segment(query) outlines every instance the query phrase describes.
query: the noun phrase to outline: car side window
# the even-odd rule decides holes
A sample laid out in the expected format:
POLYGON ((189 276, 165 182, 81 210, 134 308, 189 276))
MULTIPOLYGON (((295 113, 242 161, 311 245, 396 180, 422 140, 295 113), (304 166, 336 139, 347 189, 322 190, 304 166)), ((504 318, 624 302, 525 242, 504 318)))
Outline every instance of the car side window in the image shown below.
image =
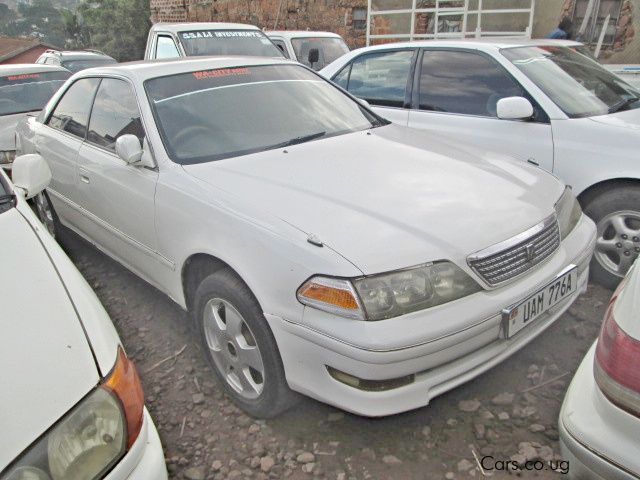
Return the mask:
POLYGON ((338 74, 334 76, 333 81, 336 84, 346 90, 348 86, 349 75, 351 70, 351 63, 350 63, 342 69, 338 74))
POLYGON ((174 41, 172 37, 164 35, 159 35, 157 39, 156 49, 156 53, 155 58, 159 59, 176 58, 180 56, 178 50, 174 41))
POLYGON ((115 151, 115 143, 118 137, 127 134, 132 134, 138 137, 142 145, 145 135, 140 116, 138 105, 130 84, 123 80, 108 78, 104 78, 101 83, 96 94, 89 124, 89 131, 87 137, 87 141, 111 151, 115 151))
POLYGON ((494 60, 483 55, 471 52, 439 50, 425 50, 421 65, 419 87, 419 106, 421 110, 491 117, 497 117, 497 102, 502 98, 513 96, 523 96, 524 92, 517 82, 494 60))
POLYGON ((84 139, 86 135, 88 121, 91 108, 91 103, 96 89, 100 81, 98 78, 83 78, 73 83, 64 94, 54 109, 47 122, 49 126, 69 133, 78 137, 84 139))
MULTIPOLYGON (((355 96, 365 99, 372 105, 392 107, 403 107, 404 105, 410 70, 414 53, 414 49, 367 54, 356 58, 351 65, 350 74, 345 88, 355 96)), ((344 88, 345 81, 342 70, 334 81, 344 88)))
POLYGON ((283 54, 286 58, 290 58, 290 57, 286 48, 284 41, 277 39, 271 39, 272 41, 278 48, 283 54))

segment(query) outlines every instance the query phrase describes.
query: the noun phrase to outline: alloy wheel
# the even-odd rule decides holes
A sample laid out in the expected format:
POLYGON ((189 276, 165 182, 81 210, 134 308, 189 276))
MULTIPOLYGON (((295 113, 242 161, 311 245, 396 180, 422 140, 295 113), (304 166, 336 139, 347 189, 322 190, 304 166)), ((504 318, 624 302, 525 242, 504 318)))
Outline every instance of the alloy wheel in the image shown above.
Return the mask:
POLYGON ((601 219, 597 225, 597 235, 595 257, 599 264, 607 271, 619 277, 623 277, 640 253, 640 212, 634 211, 618 211, 610 214, 601 219))
POLYGON ((204 308, 203 321, 206 343, 216 367, 221 375, 234 390, 242 397, 246 399, 255 399, 260 396, 264 388, 265 372, 262 356, 253 333, 238 310, 229 301, 219 298, 215 298, 208 301, 204 308))

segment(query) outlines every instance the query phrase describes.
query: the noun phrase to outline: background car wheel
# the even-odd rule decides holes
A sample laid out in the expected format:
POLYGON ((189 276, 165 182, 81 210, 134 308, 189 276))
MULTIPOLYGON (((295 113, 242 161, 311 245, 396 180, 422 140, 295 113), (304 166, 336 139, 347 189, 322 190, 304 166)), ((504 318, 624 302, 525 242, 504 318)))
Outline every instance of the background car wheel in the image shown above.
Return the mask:
POLYGON ((614 289, 618 284, 640 253, 640 187, 633 185, 628 185, 608 189, 588 202, 583 211, 597 223, 597 233, 596 248, 591 265, 593 279, 604 286, 614 289))
POLYGON ((267 322, 257 301, 249 289, 235 273, 228 269, 222 269, 205 278, 195 292, 195 310, 198 332, 201 338, 204 351, 216 375, 235 404, 252 416, 262 418, 273 418, 294 404, 297 397, 287 385, 281 360, 276 343, 267 322))
POLYGON ((42 191, 33 198, 36 214, 46 229, 51 235, 52 237, 57 238, 59 235, 60 230, 58 220, 48 195, 46 191, 42 191))

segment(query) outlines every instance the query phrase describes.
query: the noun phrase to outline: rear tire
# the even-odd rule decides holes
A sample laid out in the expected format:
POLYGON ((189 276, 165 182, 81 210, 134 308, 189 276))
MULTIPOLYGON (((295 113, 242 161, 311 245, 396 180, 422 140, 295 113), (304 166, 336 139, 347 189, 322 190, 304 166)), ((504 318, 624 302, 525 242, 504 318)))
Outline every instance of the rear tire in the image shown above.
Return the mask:
POLYGON ((585 205, 584 212, 596 222, 597 228, 596 248, 591 264, 592 277, 597 283, 614 290, 640 253, 640 187, 636 185, 624 185, 606 190, 593 198, 585 205))
POLYGON ((218 379, 228 395, 237 406, 253 417, 264 418, 272 418, 289 408, 296 402, 297 395, 289 389, 276 342, 259 305, 252 293, 243 281, 230 269, 224 268, 206 277, 200 284, 195 293, 194 302, 197 329, 205 353, 218 379))

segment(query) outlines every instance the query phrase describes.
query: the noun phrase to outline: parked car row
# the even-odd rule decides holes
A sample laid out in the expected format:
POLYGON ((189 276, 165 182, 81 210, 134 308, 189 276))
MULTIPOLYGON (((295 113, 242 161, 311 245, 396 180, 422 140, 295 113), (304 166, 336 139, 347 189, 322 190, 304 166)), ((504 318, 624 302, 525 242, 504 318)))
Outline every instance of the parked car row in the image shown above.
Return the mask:
MULTIPOLYGON (((611 437, 637 420, 637 312, 638 268, 630 269, 640 250, 640 193, 638 167, 632 152, 640 93, 582 54, 573 42, 445 41, 384 45, 347 53, 316 74, 315 70, 345 49, 335 37, 314 32, 267 32, 241 24, 156 24, 150 32, 145 58, 164 61, 109 64, 71 74, 62 68, 34 65, 28 72, 0 71, 0 109, 7 99, 7 122, 16 144, 1 145, 16 186, 0 172, 0 236, 8 246, 23 249, 6 261, 5 275, 41 276, 42 300, 21 312, 21 280, 8 291, 10 318, 42 319, 40 309, 60 311, 59 325, 49 319, 38 336, 57 328, 46 348, 15 372, 19 395, 0 399, 12 412, 48 369, 70 369, 69 387, 61 389, 55 408, 42 405, 25 430, 22 416, 6 426, 13 449, 0 448, 1 480, 88 478, 166 477, 159 439, 145 408, 138 376, 100 304, 52 240, 68 227, 190 311, 210 366, 231 399, 248 414, 266 419, 290 408, 300 393, 364 416, 390 415, 427 405, 431 399, 477 376, 521 349, 555 322, 586 289, 590 270, 602 282, 612 286, 628 275, 611 302, 601 335, 570 388, 559 422, 563 448, 587 472, 637 472, 636 465, 616 459, 583 419, 601 415, 611 437), (10 108, 25 87, 50 88, 47 105, 10 108), (58 454, 70 444, 77 445, 78 460, 58 454), (87 411, 96 424, 87 439, 87 411), (41 225, 25 204, 32 198, 41 225), (24 244, 34 249, 25 261, 24 244)), ((5 325, 17 344, 34 331, 31 323, 5 325)), ((2 364, 11 367, 15 352, 10 347, 2 364)))

